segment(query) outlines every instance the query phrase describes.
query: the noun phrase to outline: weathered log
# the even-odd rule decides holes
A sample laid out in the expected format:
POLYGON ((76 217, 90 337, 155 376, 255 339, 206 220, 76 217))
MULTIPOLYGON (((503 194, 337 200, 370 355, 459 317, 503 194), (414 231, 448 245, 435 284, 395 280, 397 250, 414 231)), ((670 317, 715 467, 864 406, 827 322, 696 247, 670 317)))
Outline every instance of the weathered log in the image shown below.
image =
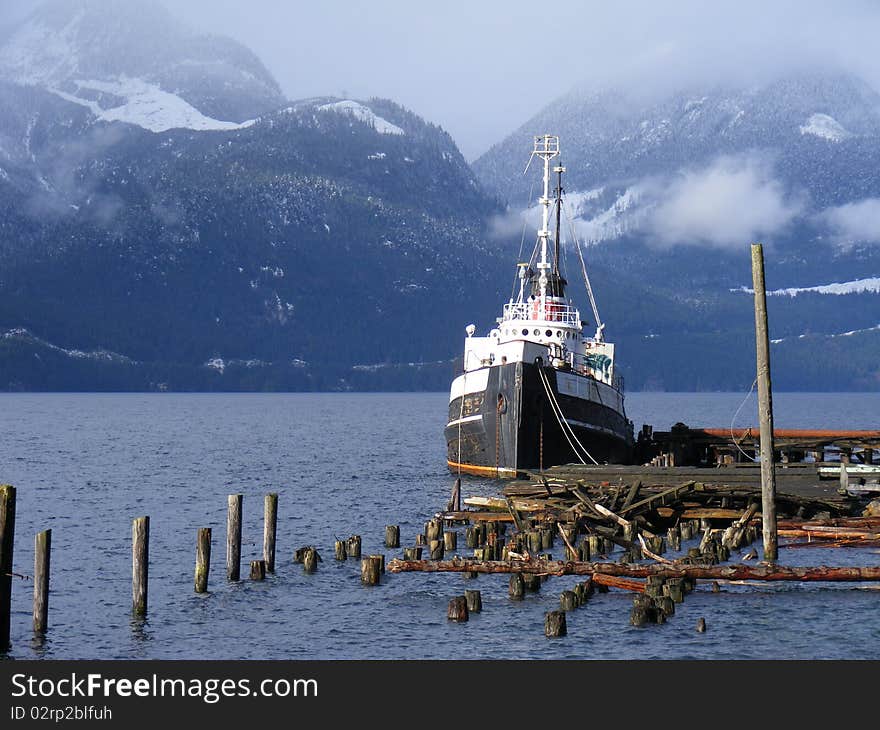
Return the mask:
POLYGON ((598 585, 608 586, 641 593, 645 591, 645 583, 641 581, 614 576, 606 575, 598 573, 594 573, 592 577, 592 582, 598 585))
POLYGON ((753 566, 733 564, 711 566, 675 564, 633 564, 553 561, 480 561, 461 558, 448 561, 411 561, 391 560, 388 565, 389 572, 466 572, 489 573, 516 573, 526 575, 600 575, 638 578, 653 575, 675 578, 812 582, 817 581, 842 582, 880 581, 880 566, 869 567, 833 566, 798 567, 777 565, 757 565, 753 566))

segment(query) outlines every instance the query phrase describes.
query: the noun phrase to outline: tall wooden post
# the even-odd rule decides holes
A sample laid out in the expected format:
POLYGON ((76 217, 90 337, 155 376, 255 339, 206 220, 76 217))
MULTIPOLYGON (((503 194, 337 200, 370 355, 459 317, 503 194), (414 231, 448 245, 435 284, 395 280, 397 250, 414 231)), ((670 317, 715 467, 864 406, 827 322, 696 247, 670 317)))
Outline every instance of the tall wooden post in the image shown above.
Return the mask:
POLYGON ((149 523, 151 519, 147 516, 135 518, 132 523, 132 611, 135 616, 146 616, 148 603, 148 576, 149 554, 149 523))
POLYGON ((777 524, 775 506, 776 487, 775 480, 772 393, 770 367, 769 341, 764 270, 763 248, 761 244, 752 244, 751 249, 751 257, 755 306, 756 343, 757 363, 758 402, 760 433, 760 452, 762 495, 762 520, 764 560, 772 562, 778 558, 777 524))
POLYGON ((226 553, 227 577, 229 581, 237 581, 240 577, 241 543, 242 525, 242 508, 243 494, 228 495, 227 530, 227 548, 226 553))
POLYGON ((0 485, 0 654, 5 653, 10 645, 10 626, 13 556, 16 503, 16 488, 10 485, 0 485))
POLYGON ((270 573, 274 573, 275 561, 275 550, 277 519, 278 495, 276 492, 265 495, 264 506, 264 528, 263 551, 263 559, 265 563, 265 570, 270 573))
POLYGON ((196 563, 194 579, 194 589, 196 593, 205 593, 208 589, 208 581, 210 569, 210 565, 212 534, 212 528, 199 528, 197 534, 197 540, 196 563))
POLYGON ((48 603, 50 568, 51 540, 51 529, 38 533, 35 537, 34 582, 33 617, 33 629, 35 633, 42 634, 46 632, 48 625, 48 603))

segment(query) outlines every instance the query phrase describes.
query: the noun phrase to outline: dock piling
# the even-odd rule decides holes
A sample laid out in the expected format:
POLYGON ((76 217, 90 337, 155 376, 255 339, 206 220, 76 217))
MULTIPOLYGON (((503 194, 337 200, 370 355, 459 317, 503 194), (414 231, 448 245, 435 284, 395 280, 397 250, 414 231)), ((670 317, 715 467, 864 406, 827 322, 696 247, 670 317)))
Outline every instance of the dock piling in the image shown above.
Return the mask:
POLYGON ((194 589, 196 593, 203 593, 207 592, 210 567, 212 532, 212 528, 199 528, 197 534, 196 559, 196 563, 194 579, 194 589))
POLYGON ((264 499, 264 527, 263 550, 263 559, 265 563, 265 570, 269 573, 274 573, 275 567, 275 551, 277 524, 278 493, 268 493, 264 499))
POLYGON ((0 485, 0 654, 5 653, 10 645, 11 592, 12 588, 13 558, 16 503, 16 488, 10 485, 0 485))
POLYGON ((34 582, 33 621, 33 629, 36 634, 44 634, 48 627, 48 604, 50 573, 51 535, 51 529, 38 533, 35 537, 34 582))
POLYGON ((227 534, 226 557, 227 577, 228 581, 238 581, 240 577, 241 543, 242 529, 242 510, 243 494, 228 495, 227 524, 227 534))
POLYGON ((751 249, 755 312, 758 394, 758 404, 760 428, 760 454, 762 497, 762 517, 764 552, 764 560, 772 562, 778 558, 778 546, 775 503, 776 495, 776 485, 774 459, 774 448, 773 417, 768 324, 766 305, 763 248, 761 244, 752 244, 751 249))
POLYGON ((146 615, 148 604, 148 580, 150 519, 147 515, 134 519, 132 523, 132 611, 135 616, 142 617, 146 615))

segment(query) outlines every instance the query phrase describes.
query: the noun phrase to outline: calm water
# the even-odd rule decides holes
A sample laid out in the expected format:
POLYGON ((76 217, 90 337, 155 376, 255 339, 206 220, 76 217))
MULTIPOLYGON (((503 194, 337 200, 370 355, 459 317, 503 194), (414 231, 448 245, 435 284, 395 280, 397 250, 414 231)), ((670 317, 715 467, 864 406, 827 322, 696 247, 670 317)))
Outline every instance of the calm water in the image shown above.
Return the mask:
MULTIPOLYGON (((713 595, 705 586, 689 596, 666 625, 637 629, 628 626, 630 597, 617 591, 597 596, 569 617, 568 638, 548 641, 543 635, 543 613, 558 608, 558 595, 577 579, 555 577, 521 603, 507 599, 507 576, 484 576, 470 581, 459 575, 388 574, 378 588, 360 585, 359 561, 334 562, 333 539, 361 533, 365 552, 401 553, 382 547, 385 524, 400 524, 403 544, 412 544, 427 517, 446 503, 453 479, 446 469, 442 432, 446 411, 446 394, 122 395, 0 395, 0 481, 18 486, 15 572, 32 573, 34 533, 53 528, 50 633, 42 645, 33 643, 30 628, 32 583, 13 581, 13 658, 411 659, 446 658, 876 658, 880 652, 876 585, 848 586, 735 585, 713 595), (249 560, 261 557, 262 496, 271 490, 280 493, 277 572, 263 583, 225 583, 225 495, 244 493, 243 575, 249 560), (151 516, 150 614, 145 624, 130 621, 130 523, 139 515, 151 516), (209 595, 194 595, 192 581, 196 528, 214 528, 214 552, 209 595), (466 587, 482 590, 484 610, 463 625, 446 622, 446 603, 466 587), (315 544, 324 558, 317 573, 309 576, 290 560, 295 547, 315 544), (698 618, 705 616, 709 630, 701 635, 693 629, 698 618)), ((880 394, 779 394, 774 395, 777 427, 878 428, 880 394)), ((631 394, 626 403, 637 429, 644 422, 663 430, 679 419, 693 426, 728 426, 744 394, 631 394)), ((792 564, 877 563, 877 550, 781 550, 782 561, 792 564)), ((463 494, 497 494, 499 482, 466 478, 463 494)), ((736 421, 737 427, 755 423, 754 394, 736 421)))

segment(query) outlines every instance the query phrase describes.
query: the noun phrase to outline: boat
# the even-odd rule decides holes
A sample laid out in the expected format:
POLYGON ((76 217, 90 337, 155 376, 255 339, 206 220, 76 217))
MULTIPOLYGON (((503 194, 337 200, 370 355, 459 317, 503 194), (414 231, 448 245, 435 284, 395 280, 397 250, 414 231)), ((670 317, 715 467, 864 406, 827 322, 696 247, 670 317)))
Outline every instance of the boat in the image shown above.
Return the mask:
POLYGON ((487 336, 476 336, 476 325, 467 325, 461 369, 451 382, 447 423, 444 433, 447 444, 447 464, 454 471, 492 477, 514 477, 525 470, 542 470, 555 465, 570 463, 630 463, 634 444, 632 423, 625 414, 623 380, 615 371, 615 345, 606 340, 579 244, 575 238, 581 269, 595 319, 595 331, 587 335, 587 326, 574 302, 565 295, 568 283, 561 272, 561 219, 563 208, 562 165, 550 165, 560 154, 558 135, 536 135, 527 170, 535 158, 543 162, 543 193, 538 201, 542 220, 530 262, 518 262, 513 294, 487 336), (555 234, 550 235, 551 209, 555 209, 555 234), (555 195, 551 197, 551 172, 557 175, 555 195))

